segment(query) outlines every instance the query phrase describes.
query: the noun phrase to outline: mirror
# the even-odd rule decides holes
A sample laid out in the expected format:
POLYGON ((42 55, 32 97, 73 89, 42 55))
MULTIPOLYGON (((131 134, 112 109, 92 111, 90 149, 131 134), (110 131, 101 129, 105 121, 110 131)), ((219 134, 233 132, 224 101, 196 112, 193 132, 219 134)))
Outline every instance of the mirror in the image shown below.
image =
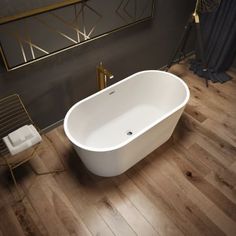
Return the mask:
POLYGON ((151 19, 153 15, 154 4, 154 0, 85 0, 87 1, 77 0, 58 1, 54 0, 40 1, 33 1, 29 4, 19 6, 19 2, 11 0, 15 5, 7 4, 1 1, 0 6, 0 33, 1 53, 7 70, 12 70, 69 49, 119 30, 145 20, 151 19), (46 3, 49 5, 42 5, 42 2, 46 3), (8 9, 6 6, 12 6, 8 9))

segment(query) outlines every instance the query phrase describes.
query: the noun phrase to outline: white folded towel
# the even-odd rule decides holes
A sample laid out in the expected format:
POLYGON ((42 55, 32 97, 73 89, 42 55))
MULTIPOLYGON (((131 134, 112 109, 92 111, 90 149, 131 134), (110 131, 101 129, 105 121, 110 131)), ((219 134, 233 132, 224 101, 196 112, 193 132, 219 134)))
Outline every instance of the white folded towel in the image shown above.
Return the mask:
POLYGON ((28 139, 33 138, 33 132, 31 126, 27 125, 24 126, 19 128, 13 132, 12 131, 9 135, 8 133, 8 137, 13 147, 20 145, 21 144, 28 139))
POLYGON ((27 149, 40 142, 42 139, 40 135, 36 129, 33 125, 26 125, 14 131, 3 138, 3 140, 12 156, 27 149))

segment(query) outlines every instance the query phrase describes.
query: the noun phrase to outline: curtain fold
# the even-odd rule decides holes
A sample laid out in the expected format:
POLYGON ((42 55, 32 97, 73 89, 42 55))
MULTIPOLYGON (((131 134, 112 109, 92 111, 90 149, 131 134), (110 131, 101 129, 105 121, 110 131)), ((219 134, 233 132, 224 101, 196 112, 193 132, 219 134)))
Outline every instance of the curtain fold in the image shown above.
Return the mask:
POLYGON ((222 0, 220 6, 214 12, 208 13, 203 13, 200 17, 201 23, 200 21, 203 41, 204 47, 204 54, 208 67, 208 71, 206 72, 203 71, 203 66, 198 56, 199 52, 198 48, 196 48, 196 58, 190 62, 190 69, 198 75, 214 82, 220 82, 222 83, 231 79, 231 77, 226 74, 226 70, 231 66, 235 58, 236 52, 236 0, 222 0))

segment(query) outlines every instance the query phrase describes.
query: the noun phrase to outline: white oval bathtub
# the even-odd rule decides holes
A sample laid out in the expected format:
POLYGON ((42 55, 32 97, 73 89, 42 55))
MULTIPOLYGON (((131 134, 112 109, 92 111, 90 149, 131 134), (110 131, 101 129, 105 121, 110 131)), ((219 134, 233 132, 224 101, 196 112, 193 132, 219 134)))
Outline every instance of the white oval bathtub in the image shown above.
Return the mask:
POLYGON ((115 176, 121 174, 169 139, 179 119, 190 96, 188 87, 181 79, 171 73, 155 70, 149 70, 136 73, 121 81, 93 95, 86 98, 72 106, 66 115, 64 122, 64 129, 67 136, 72 143, 76 151, 87 168, 93 173, 100 176, 115 176))

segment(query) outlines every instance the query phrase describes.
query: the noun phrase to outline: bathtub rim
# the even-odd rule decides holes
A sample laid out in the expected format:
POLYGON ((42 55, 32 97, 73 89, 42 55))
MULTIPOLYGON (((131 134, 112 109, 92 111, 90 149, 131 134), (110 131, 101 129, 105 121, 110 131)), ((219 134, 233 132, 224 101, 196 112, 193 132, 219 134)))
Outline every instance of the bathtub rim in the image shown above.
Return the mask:
POLYGON ((125 146, 129 143, 149 130, 156 125, 182 108, 186 105, 190 97, 190 93, 189 89, 187 85, 182 79, 175 75, 169 72, 158 70, 144 70, 135 73, 108 87, 89 96, 77 102, 70 108, 66 114, 65 119, 64 117, 63 127, 67 137, 75 146, 88 151, 97 152, 104 152, 113 151, 121 148, 125 146), (181 103, 176 107, 163 115, 163 116, 156 120, 146 127, 139 132, 129 137, 126 141, 119 143, 119 144, 112 147, 104 148, 96 148, 92 147, 82 144, 72 137, 67 124, 68 124, 68 120, 70 115, 76 107, 90 99, 99 95, 100 94, 112 89, 120 84, 124 83, 128 80, 131 79, 137 75, 145 73, 150 73, 148 72, 154 73, 152 72, 159 73, 169 75, 173 77, 179 81, 184 87, 186 92, 186 96, 183 102, 181 103))

